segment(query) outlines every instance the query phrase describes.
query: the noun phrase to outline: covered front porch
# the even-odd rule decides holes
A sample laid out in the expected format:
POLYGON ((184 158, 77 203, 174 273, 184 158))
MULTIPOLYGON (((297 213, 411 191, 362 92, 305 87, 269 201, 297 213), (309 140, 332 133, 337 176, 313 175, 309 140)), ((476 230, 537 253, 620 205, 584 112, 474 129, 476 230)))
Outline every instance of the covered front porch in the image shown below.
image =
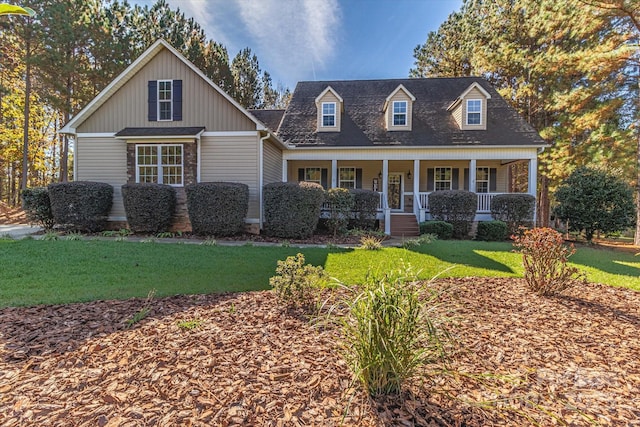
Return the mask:
POLYGON ((378 218, 384 222, 385 234, 399 234, 391 225, 399 222, 402 216, 410 216, 415 224, 430 219, 428 196, 433 191, 462 189, 474 192, 478 195, 478 204, 475 221, 491 220, 490 207, 492 198, 499 194, 512 193, 526 193, 536 196, 537 155, 534 149, 533 154, 520 152, 518 157, 504 158, 506 153, 502 152, 495 159, 484 153, 468 159, 462 159, 455 156, 446 157, 441 153, 422 154, 414 153, 414 159, 398 158, 364 159, 374 153, 360 153, 358 161, 352 153, 332 153, 334 158, 312 158, 317 156, 304 156, 297 152, 283 160, 283 181, 310 181, 319 183, 326 189, 339 187, 365 189, 380 192, 378 218))

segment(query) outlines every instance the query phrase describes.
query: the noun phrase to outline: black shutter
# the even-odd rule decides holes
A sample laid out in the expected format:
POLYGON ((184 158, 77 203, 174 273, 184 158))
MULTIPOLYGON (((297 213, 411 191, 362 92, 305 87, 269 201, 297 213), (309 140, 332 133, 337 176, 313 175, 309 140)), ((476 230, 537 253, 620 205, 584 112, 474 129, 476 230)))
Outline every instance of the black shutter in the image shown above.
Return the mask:
POLYGON ((489 173, 489 191, 492 192, 496 192, 497 186, 497 169, 495 168, 490 168, 489 173))
POLYGON ((432 168, 428 168, 427 171, 427 191, 429 192, 434 191, 435 187, 434 176, 434 169, 432 168))
POLYGON ((360 189, 362 188, 362 170, 361 168, 357 168, 356 171, 356 183, 355 188, 360 189))
POLYGON ((470 191, 469 190, 469 168, 466 168, 465 167, 463 177, 464 175, 464 190, 470 191))
POLYGON ((455 168, 453 169, 452 170, 452 189, 454 190, 458 190, 459 188, 459 169, 455 168))
POLYGON ((182 80, 173 80, 172 84, 173 114, 173 121, 182 121, 182 80))
POLYGON ((303 168, 299 168, 298 171, 298 181, 301 182, 305 180, 305 169, 303 168))
POLYGON ((326 190, 328 187, 328 169, 324 168, 322 168, 321 171, 321 183, 322 187, 326 190))
POLYGON ((148 121, 157 121, 157 81, 148 81, 148 121))

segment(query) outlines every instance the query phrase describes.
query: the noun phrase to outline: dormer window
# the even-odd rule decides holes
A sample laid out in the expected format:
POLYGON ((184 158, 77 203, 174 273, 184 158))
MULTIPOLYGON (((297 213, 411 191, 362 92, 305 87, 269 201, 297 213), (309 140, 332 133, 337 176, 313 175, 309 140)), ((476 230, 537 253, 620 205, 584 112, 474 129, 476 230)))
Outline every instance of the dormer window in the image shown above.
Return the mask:
POLYGON ((468 99, 467 102, 467 106, 466 113, 467 111, 467 116, 466 125, 481 125, 482 123, 481 119, 482 103, 481 99, 468 99))
POLYGON ((407 126, 407 101, 393 101, 393 126, 407 126))
POLYGON ((322 127, 336 127, 336 102, 326 102, 322 104, 322 127))

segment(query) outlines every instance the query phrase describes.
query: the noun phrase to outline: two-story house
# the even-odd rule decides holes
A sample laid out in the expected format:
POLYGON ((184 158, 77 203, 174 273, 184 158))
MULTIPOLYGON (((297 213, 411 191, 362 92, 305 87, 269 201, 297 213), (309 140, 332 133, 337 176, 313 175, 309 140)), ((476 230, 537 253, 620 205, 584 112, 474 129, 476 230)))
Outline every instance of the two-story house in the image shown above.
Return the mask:
POLYGON ((250 187, 250 204, 247 222, 255 233, 262 224, 262 185, 278 181, 314 181, 328 188, 336 187, 369 189, 380 193, 379 216, 388 234, 408 234, 411 226, 429 217, 428 193, 439 190, 466 189, 478 193, 477 220, 489 219, 490 199, 497 194, 512 192, 536 193, 537 154, 546 145, 534 129, 525 122, 484 79, 474 77, 456 78, 298 82, 287 110, 245 110, 172 47, 160 39, 149 48, 61 130, 75 137, 74 179, 106 182, 115 186, 114 205, 109 220, 126 221, 119 187, 126 182, 158 182, 176 186, 182 207, 179 214, 185 219, 183 186, 194 182, 217 181, 243 182, 250 187))

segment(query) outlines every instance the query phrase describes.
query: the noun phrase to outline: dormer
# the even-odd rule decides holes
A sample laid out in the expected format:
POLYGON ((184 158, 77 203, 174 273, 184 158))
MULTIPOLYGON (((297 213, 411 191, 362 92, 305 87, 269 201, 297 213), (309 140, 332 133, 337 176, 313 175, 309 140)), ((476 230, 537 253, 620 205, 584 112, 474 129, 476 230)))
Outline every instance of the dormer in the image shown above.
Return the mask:
POLYGON ((401 83, 386 99, 383 107, 383 111, 385 115, 385 126, 388 131, 410 131, 412 128, 412 117, 413 103, 416 99, 401 83))
POLYGON ((446 109, 452 113, 456 122, 461 130, 486 130, 487 126, 487 100, 491 99, 491 95, 478 83, 474 82, 446 109))
POLYGON ((327 86, 327 88, 314 100, 317 108, 317 132, 339 132, 341 129, 341 114, 343 110, 343 99, 331 86, 327 86))

